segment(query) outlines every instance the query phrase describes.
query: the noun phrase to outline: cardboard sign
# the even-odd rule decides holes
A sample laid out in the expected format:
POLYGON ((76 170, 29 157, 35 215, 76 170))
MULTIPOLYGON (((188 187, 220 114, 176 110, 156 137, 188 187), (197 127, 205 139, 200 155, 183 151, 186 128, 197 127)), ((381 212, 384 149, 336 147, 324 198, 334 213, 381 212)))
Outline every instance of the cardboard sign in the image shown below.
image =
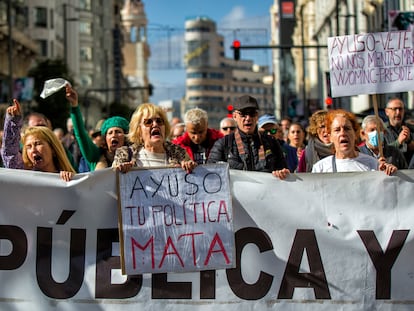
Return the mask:
POLYGON ((122 265, 122 272, 129 275, 145 273, 174 272, 182 272, 229 268, 234 267, 234 241, 232 205, 229 186, 229 173, 228 164, 198 166, 191 174, 187 174, 182 168, 148 169, 134 170, 125 174, 118 173, 119 211, 119 219, 122 265))
POLYGON ((371 33, 334 37, 328 38, 328 52, 332 97, 348 96, 362 94, 370 94, 400 92, 414 90, 414 55, 413 34, 409 31, 390 31, 392 32, 371 33))

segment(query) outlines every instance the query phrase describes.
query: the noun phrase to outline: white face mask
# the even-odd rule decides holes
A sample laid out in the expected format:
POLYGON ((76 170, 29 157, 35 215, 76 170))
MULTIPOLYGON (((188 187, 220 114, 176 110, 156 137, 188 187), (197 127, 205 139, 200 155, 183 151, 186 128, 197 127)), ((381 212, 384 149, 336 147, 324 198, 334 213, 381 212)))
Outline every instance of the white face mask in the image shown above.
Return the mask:
MULTIPOLYGON (((370 144, 371 145, 375 147, 378 147, 379 143, 378 142, 378 135, 376 129, 375 131, 369 132, 368 135, 368 141, 370 144)), ((384 136, 382 132, 381 132, 379 136, 380 136, 381 142, 385 141, 384 140, 384 136)))

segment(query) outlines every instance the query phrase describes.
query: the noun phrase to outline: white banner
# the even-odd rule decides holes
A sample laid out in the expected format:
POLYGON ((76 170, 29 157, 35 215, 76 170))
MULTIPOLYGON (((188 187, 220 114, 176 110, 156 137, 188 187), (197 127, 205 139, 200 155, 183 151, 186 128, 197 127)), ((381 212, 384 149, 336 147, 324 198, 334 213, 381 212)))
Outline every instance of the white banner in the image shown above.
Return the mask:
POLYGON ((332 37, 328 38, 328 53, 330 73, 330 81, 332 97, 348 96, 362 94, 370 94, 400 92, 414 90, 414 67, 413 56, 414 52, 413 35, 410 31, 389 31, 391 32, 371 33, 332 37))
POLYGON ((232 196, 236 250, 235 254, 236 268, 186 273, 143 274, 133 277, 121 276, 119 238, 117 224, 116 175, 111 169, 78 175, 76 180, 66 183, 54 174, 18 170, 0 169, 2 202, 0 212, 0 310, 164 310, 276 310, 411 310, 414 302, 414 247, 412 230, 414 226, 414 172, 410 170, 399 171, 395 176, 387 176, 381 172, 322 174, 293 174, 283 182, 266 173, 230 171, 230 189, 232 196))
POLYGON ((216 269, 235 268, 234 249, 233 216, 229 185, 229 165, 225 163, 199 166, 189 175, 181 168, 147 169, 132 170, 126 174, 118 173, 119 212, 121 227, 120 233, 122 267, 123 272, 128 275, 147 273, 174 272, 187 272, 216 269))

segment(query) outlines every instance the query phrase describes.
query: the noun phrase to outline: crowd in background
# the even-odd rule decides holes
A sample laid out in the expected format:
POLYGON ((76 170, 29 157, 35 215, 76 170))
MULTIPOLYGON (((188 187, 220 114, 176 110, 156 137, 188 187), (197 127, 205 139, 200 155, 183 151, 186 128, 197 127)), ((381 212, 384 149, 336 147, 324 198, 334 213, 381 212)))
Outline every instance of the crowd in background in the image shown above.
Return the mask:
POLYGON ((278 120, 272 114, 261 114, 257 100, 249 95, 240 96, 233 104, 234 110, 232 116, 223 117, 218 128, 209 127, 207 112, 199 108, 189 109, 183 118, 168 119, 165 111, 159 106, 149 103, 139 105, 129 120, 116 115, 99 121, 93 129, 86 129, 79 105, 77 93, 69 84, 66 88, 66 95, 70 108, 66 131, 60 128, 53 128, 53 123, 42 114, 32 113, 24 117, 17 98, 7 110, 1 146, 1 166, 8 168, 34 170, 59 174, 63 180, 68 181, 76 174, 111 167, 124 173, 135 167, 178 166, 190 173, 198 164, 227 162, 231 169, 268 172, 283 180, 293 173, 311 172, 318 173, 380 170, 390 175, 400 169, 414 168, 414 135, 405 122, 405 104, 400 98, 391 98, 385 108, 386 122, 375 115, 369 115, 360 121, 353 113, 341 109, 318 110, 311 115, 306 126, 287 117, 278 120))

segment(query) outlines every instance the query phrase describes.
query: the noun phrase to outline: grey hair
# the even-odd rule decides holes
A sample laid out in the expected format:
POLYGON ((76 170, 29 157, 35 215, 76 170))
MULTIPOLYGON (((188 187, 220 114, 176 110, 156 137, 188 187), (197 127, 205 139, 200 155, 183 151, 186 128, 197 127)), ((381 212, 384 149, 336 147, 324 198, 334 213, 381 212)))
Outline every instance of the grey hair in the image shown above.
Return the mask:
POLYGON ((400 102, 403 106, 403 107, 405 106, 404 102, 401 98, 397 97, 393 97, 389 99, 388 100, 386 106, 388 108, 392 102, 396 101, 400 102))
POLYGON ((196 125, 201 123, 202 120, 205 120, 208 124, 208 115, 206 111, 202 109, 198 108, 194 108, 187 111, 184 118, 185 123, 191 123, 196 125))
POLYGON ((236 122, 233 118, 227 117, 223 118, 220 122, 220 128, 222 128, 225 122, 229 122, 235 126, 236 126, 236 122))
MULTIPOLYGON (((372 123, 377 123, 377 117, 374 115, 369 115, 365 117, 362 122, 361 125, 362 130, 365 130, 367 125, 368 124, 374 122, 372 123)), ((385 125, 382 119, 380 118, 379 118, 382 130, 386 129, 385 128, 385 125)))

